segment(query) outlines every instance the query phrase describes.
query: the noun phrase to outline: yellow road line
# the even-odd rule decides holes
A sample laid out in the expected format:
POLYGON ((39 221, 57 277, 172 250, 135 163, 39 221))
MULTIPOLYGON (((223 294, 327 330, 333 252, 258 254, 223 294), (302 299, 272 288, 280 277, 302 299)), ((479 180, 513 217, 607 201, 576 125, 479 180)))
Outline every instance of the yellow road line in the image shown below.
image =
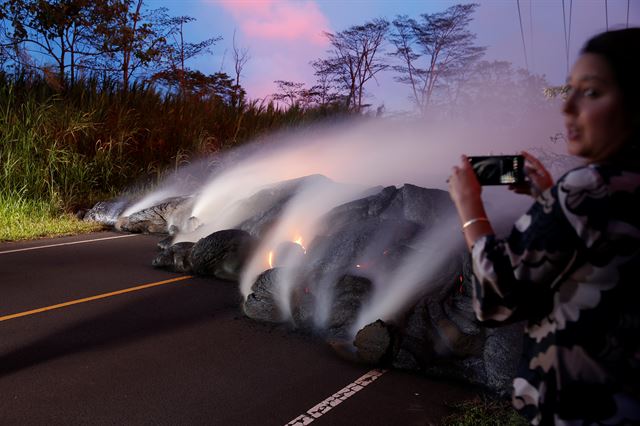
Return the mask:
POLYGON ((186 280, 194 277, 192 276, 188 275, 167 280, 156 282, 146 284, 112 292, 106 293, 53 305, 19 313, 4 316, 0 317, 0 322, 43 312, 57 309, 69 306, 96 300, 110 297, 122 294, 141 290, 149 288, 168 284, 186 280))

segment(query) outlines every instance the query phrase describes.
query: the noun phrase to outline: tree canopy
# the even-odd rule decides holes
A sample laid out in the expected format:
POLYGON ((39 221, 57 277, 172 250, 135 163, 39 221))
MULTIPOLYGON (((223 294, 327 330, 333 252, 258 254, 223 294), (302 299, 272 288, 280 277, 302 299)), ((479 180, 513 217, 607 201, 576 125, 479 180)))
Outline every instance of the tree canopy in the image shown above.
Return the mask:
MULTIPOLYGON (((183 76, 199 79, 196 73, 188 68, 185 63, 195 56, 210 53, 210 48, 222 37, 214 37, 198 42, 185 41, 183 26, 195 20, 187 16, 171 17, 166 8, 149 9, 144 6, 144 0, 1 0, 0 5, 0 58, 3 64, 10 63, 16 72, 43 72, 51 74, 53 69, 60 88, 73 86, 78 77, 89 75, 98 75, 102 78, 120 82, 122 90, 126 92, 133 80, 158 81, 171 81, 169 87, 184 92, 187 88, 183 76), (171 80, 171 76, 178 78, 178 84, 171 80)), ((209 76, 211 81, 219 81, 222 75, 209 76)))

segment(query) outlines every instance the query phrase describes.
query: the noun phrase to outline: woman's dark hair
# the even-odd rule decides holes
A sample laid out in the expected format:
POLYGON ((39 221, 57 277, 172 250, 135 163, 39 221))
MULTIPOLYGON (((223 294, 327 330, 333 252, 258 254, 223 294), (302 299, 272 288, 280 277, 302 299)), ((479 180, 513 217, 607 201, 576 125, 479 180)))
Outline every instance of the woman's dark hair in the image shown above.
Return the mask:
POLYGON ((598 35, 589 40, 582 49, 582 53, 590 53, 600 55, 607 61, 613 72, 616 82, 621 90, 625 109, 629 112, 632 126, 632 143, 637 146, 640 142, 640 28, 628 28, 619 30, 605 32, 598 35))

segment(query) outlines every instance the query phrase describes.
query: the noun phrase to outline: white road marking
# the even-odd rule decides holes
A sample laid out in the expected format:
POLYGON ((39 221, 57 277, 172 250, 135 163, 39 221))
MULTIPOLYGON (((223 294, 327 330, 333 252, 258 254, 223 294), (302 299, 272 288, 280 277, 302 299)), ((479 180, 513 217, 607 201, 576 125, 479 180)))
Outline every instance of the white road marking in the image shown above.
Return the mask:
POLYGON ((305 413, 288 422, 285 426, 296 426, 307 425, 323 415, 341 403, 366 387, 383 375, 388 370, 380 369, 375 369, 370 371, 342 389, 310 409, 305 413))
POLYGON ((0 251, 0 255, 5 254, 27 251, 34 250, 56 247, 63 246, 95 242, 115 239, 133 237, 140 235, 141 234, 127 234, 129 235, 124 235, 108 237, 89 240, 85 240, 72 242, 53 244, 48 245, 17 249, 12 250, 0 251))

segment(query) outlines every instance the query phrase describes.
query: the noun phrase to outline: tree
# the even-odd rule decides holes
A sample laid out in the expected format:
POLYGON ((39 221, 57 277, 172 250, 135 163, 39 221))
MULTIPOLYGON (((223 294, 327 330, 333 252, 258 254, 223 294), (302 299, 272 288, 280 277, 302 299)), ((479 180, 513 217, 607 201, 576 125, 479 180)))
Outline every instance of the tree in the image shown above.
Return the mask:
POLYGON ((239 89, 238 93, 234 94, 233 104, 236 108, 240 108, 244 103, 244 91, 241 87, 241 78, 244 67, 250 58, 249 54, 249 50, 246 48, 239 48, 236 43, 236 33, 234 29, 233 40, 233 56, 234 60, 235 82, 235 87, 239 89))
POLYGON ((391 54, 401 61, 393 69, 401 74, 395 80, 410 86, 411 92, 410 98, 419 110, 424 114, 433 100, 440 83, 447 79, 452 79, 456 76, 462 76, 467 69, 484 54, 485 48, 474 45, 475 36, 467 28, 477 4, 453 5, 443 12, 432 14, 422 14, 419 20, 410 19, 406 16, 398 16, 393 22, 393 30, 390 39, 396 50, 391 54))
POLYGON ((144 0, 5 0, 0 3, 0 18, 2 22, 0 38, 0 55, 9 54, 13 62, 23 68, 36 68, 48 75, 52 65, 57 69, 58 80, 64 85, 67 81, 73 86, 79 71, 97 72, 120 81, 125 92, 134 78, 149 78, 149 70, 177 70, 176 75, 183 75, 187 72, 186 61, 195 56, 206 52, 220 37, 211 38, 198 43, 185 42, 183 25, 195 19, 185 16, 169 17, 166 8, 149 10, 144 8, 144 0))
POLYGON ((10 40, 8 37, 6 27, 5 17, 3 14, 1 6, 0 8, 0 69, 4 71, 5 65, 9 60, 11 56, 10 52, 11 46, 10 40))
POLYGON ((232 106, 237 93, 241 93, 244 97, 244 89, 234 84, 234 80, 226 73, 220 72, 209 75, 205 75, 201 72, 187 69, 183 72, 178 69, 160 71, 154 75, 153 81, 158 81, 170 89, 176 89, 183 96, 194 96, 200 99, 220 101, 226 105, 232 106))
POLYGON ((328 73, 321 72, 315 65, 317 61, 311 63, 316 69, 316 83, 312 88, 308 90, 305 96, 308 101, 308 104, 323 107, 335 105, 343 105, 348 106, 347 97, 341 94, 341 88, 332 79, 328 73))
POLYGON ((485 123, 494 123, 500 127, 520 128, 532 117, 537 117, 537 121, 542 122, 553 121, 557 115, 557 106, 554 102, 550 102, 545 95, 545 90, 549 84, 543 77, 531 74, 527 71, 522 69, 514 69, 511 63, 506 61, 479 61, 471 68, 470 77, 459 88, 457 92, 457 98, 447 103, 448 107, 443 109, 443 113, 467 120, 475 120, 485 123))
POLYGON ((277 102, 281 102, 285 103, 289 107, 293 107, 294 105, 298 105, 305 91, 304 86, 305 84, 301 82, 297 82, 280 80, 273 81, 278 87, 278 91, 272 95, 272 99, 277 102))
POLYGON ((153 75, 151 79, 158 80, 158 75, 171 76, 177 79, 179 92, 182 96, 188 94, 189 90, 187 79, 194 71, 190 70, 186 65, 186 61, 196 56, 206 53, 210 53, 210 47, 216 42, 222 39, 221 37, 213 37, 197 43, 186 42, 184 38, 184 25, 196 19, 188 16, 179 16, 162 20, 162 27, 166 29, 167 36, 163 37, 164 44, 160 47, 161 61, 159 65, 160 71, 153 75))
POLYGON ((206 53, 210 53, 210 47, 222 38, 220 37, 213 37, 197 43, 186 42, 184 36, 184 25, 195 20, 195 18, 183 16, 172 17, 164 21, 163 25, 167 30, 167 42, 164 46, 163 56, 164 70, 173 72, 180 78, 180 94, 186 94, 186 88, 184 79, 189 69, 185 66, 186 61, 196 56, 206 53))
POLYGON ((379 56, 389 25, 388 21, 381 19, 376 19, 363 25, 354 26, 346 30, 336 33, 325 33, 332 47, 329 58, 316 60, 312 64, 319 79, 335 83, 345 94, 346 106, 352 110, 360 112, 364 106, 365 86, 368 80, 375 79, 375 75, 389 67, 379 56))
POLYGON ((97 17, 95 5, 101 1, 79 0, 6 0, 0 4, 0 16, 3 20, 3 41, 2 47, 5 54, 11 55, 11 59, 21 66, 35 66, 41 70, 49 69, 47 64, 38 65, 31 58, 49 58, 55 65, 60 83, 64 86, 68 79, 70 86, 74 84, 78 71, 83 65, 83 59, 97 55, 90 42, 93 23, 97 17))
POLYGON ((99 3, 99 11, 101 18, 95 23, 94 36, 94 43, 101 54, 100 58, 94 62, 94 70, 105 71, 109 74, 116 74, 121 82, 123 92, 127 92, 133 77, 144 73, 147 67, 160 61, 166 34, 163 33, 161 24, 166 19, 166 9, 157 9, 149 11, 143 9, 144 0, 107 0, 99 3))

